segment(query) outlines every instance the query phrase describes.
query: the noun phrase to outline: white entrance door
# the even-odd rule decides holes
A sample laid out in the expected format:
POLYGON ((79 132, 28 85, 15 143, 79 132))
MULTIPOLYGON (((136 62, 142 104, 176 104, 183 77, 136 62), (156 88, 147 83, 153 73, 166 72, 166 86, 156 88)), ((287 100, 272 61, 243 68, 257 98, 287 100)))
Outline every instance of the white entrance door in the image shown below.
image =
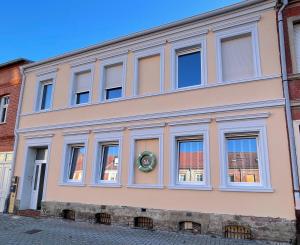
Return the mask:
POLYGON ((0 212, 3 212, 5 208, 7 200, 9 193, 9 189, 11 178, 11 170, 13 154, 10 152, 1 152, 0 155, 0 212))
POLYGON ((46 161, 44 160, 36 160, 35 163, 33 177, 32 185, 31 200, 30 208, 33 209, 40 209, 41 207, 41 203, 43 192, 44 182, 46 166, 46 161))

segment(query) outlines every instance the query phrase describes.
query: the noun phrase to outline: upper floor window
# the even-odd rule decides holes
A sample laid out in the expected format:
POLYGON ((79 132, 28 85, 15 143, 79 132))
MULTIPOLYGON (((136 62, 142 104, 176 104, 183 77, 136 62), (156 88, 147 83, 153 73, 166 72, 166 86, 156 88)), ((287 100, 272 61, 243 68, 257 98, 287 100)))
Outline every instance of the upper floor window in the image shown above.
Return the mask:
POLYGON ((294 23, 294 41, 295 51, 296 67, 296 72, 299 73, 300 73, 300 23, 296 23, 295 25, 294 23))
POLYGON ((217 42, 218 72, 218 77, 219 81, 235 81, 251 79, 261 76, 260 59, 258 44, 257 27, 254 23, 250 25, 218 32, 216 36, 217 42))
POLYGON ((42 83, 41 81, 40 96, 39 109, 42 110, 47 110, 51 108, 52 104, 52 95, 53 85, 52 81, 43 81, 42 83))
POLYGON ((85 104, 90 102, 90 97, 92 78, 92 74, 90 70, 86 71, 75 73, 74 81, 74 85, 73 104, 79 105, 80 104, 85 104))
POLYGON ((122 77, 123 69, 123 65, 122 63, 120 64, 116 64, 108 66, 105 67, 105 100, 117 99, 118 98, 122 97, 122 77))
POLYGON ((201 51, 200 47, 193 47, 195 48, 191 48, 180 50, 179 49, 176 53, 177 65, 177 87, 180 88, 193 86, 200 85, 201 83, 201 51))
POLYGON ((5 123, 6 121, 8 108, 9 102, 9 96, 4 96, 0 98, 0 123, 5 123))
POLYGON ((205 36, 199 37, 188 40, 180 41, 173 43, 171 49, 171 71, 172 89, 188 89, 197 88, 206 84, 207 78, 206 50, 206 41, 205 36))

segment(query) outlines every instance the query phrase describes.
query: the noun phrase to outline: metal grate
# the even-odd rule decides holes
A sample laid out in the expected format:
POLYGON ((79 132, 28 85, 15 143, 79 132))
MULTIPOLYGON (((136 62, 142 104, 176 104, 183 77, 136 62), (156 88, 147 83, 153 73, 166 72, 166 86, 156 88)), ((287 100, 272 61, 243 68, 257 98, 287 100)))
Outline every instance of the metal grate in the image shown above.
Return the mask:
POLYGON ((108 225, 111 225, 111 215, 107 213, 97 213, 95 216, 96 223, 108 225))
POLYGON ((75 220, 75 211, 67 209, 66 209, 62 211, 62 217, 65 219, 71 220, 75 220))
POLYGON ((31 229, 33 230, 29 230, 23 233, 29 234, 33 234, 43 231, 39 229, 31 229))
POLYGON ((153 229, 153 220, 151 218, 145 217, 135 217, 134 220, 134 227, 138 228, 149 229, 153 229))
POLYGON ((201 224, 195 222, 189 221, 183 221, 179 223, 179 230, 184 231, 190 231, 196 233, 201 233, 201 224))
POLYGON ((250 239, 252 238, 251 231, 249 228, 243 226, 235 225, 227 225, 226 227, 225 225, 224 234, 225 238, 242 239, 250 239))

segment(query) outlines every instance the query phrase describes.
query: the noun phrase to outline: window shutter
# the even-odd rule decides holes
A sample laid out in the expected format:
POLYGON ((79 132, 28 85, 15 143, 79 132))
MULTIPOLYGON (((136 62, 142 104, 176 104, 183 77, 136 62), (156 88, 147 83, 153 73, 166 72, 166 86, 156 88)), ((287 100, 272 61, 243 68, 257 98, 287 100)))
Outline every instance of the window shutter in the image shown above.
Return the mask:
POLYGON ((251 33, 246 35, 242 35, 222 40, 221 44, 222 54, 222 75, 223 81, 229 81, 243 79, 255 76, 254 75, 253 51, 251 33))
POLYGON ((105 88, 108 89, 113 88, 122 87, 122 76, 123 66, 122 64, 118 64, 118 65, 109 66, 105 68, 106 75, 105 73, 106 81, 105 80, 106 85, 105 88))
POLYGON ((294 25, 294 39, 295 51, 296 67, 296 72, 299 73, 300 73, 300 23, 294 25))
POLYGON ((83 72, 76 74, 76 78, 75 82, 76 82, 75 88, 75 92, 77 93, 86 92, 90 90, 91 86, 91 72, 89 71, 85 71, 87 72, 83 72))

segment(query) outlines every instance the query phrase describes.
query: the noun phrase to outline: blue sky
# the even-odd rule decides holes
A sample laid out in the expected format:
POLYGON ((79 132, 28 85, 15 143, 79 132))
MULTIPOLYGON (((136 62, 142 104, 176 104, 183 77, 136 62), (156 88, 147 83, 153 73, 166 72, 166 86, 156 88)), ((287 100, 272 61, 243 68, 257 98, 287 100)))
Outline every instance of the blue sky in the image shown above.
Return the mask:
POLYGON ((138 31, 164 24, 235 3, 240 2, 240 0, 151 0, 144 1, 140 0, 117 0, 113 1, 95 0, 74 0, 20 1, 2 1, 0 19, 1 26, 0 31, 0 63, 20 57, 31 59, 36 61, 71 51, 138 31))

